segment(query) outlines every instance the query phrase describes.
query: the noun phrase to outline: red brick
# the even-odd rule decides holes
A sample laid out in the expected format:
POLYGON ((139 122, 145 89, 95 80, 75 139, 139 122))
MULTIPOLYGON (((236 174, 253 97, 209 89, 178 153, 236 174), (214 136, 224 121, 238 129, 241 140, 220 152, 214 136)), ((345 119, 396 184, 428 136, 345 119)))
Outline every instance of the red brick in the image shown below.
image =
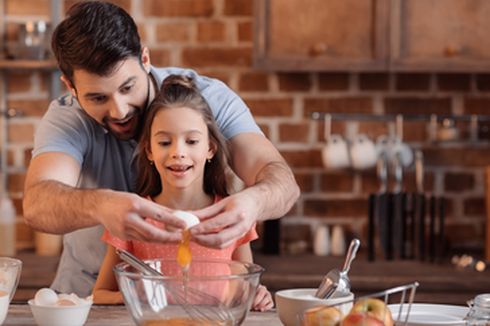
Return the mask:
POLYGON ((33 124, 27 123, 11 123, 9 124, 8 133, 8 141, 11 143, 18 143, 33 142, 34 128, 33 124))
POLYGON ((250 67, 252 60, 252 49, 248 47, 235 47, 231 48, 223 47, 218 48, 185 48, 182 52, 182 66, 203 67, 223 66, 230 67, 250 67))
POLYGON ((448 166, 459 167, 464 166, 468 168, 471 167, 484 167, 490 164, 490 157, 487 150, 483 150, 480 148, 442 148, 437 148, 424 149, 424 158, 426 166, 448 166))
POLYGON ((11 149, 7 150, 7 165, 9 166, 13 166, 15 163, 15 154, 11 149))
POLYGON ((221 42, 225 40, 225 29, 226 25, 222 22, 218 21, 206 21, 197 23, 197 37, 198 41, 203 42, 221 42))
POLYGON ((477 74, 476 77, 476 86, 479 91, 490 91, 490 74, 477 74))
POLYGON ((318 79, 319 77, 319 89, 323 91, 343 90, 347 90, 349 87, 349 73, 320 73, 318 79))
POLYGON ((279 116, 283 117, 288 116, 292 116, 293 112, 293 103, 292 99, 286 98, 284 99, 266 99, 262 100, 256 99, 246 99, 245 101, 250 108, 254 116, 267 116, 272 117, 279 116))
POLYGON ((224 7, 224 14, 228 16, 251 16, 253 12, 253 0, 225 0, 224 7))
POLYGON ((308 167, 322 167, 321 155, 319 150, 315 150, 287 150, 281 151, 282 156, 284 157, 289 166, 293 168, 308 167))
POLYGON ((468 96, 464 98, 464 112, 465 114, 469 114, 488 115, 490 112, 490 97, 476 96, 468 96))
POLYGON ((282 91, 307 91, 311 89, 312 83, 310 76, 310 74, 304 73, 278 73, 279 89, 282 91))
POLYGON ((485 198, 468 198, 464 200, 464 215, 467 216, 486 216, 485 198))
POLYGON ((258 123, 259 127, 264 134, 266 138, 270 139, 270 129, 269 125, 265 124, 259 124, 258 123))
POLYGON ((155 30, 156 38, 157 42, 167 42, 171 41, 176 42, 188 42, 190 39, 190 30, 191 26, 189 23, 175 22, 169 23, 161 23, 156 26, 156 32, 155 30))
POLYGON ((459 74, 448 73, 444 74, 437 74, 437 81, 439 89, 445 91, 470 91, 470 86, 471 78, 469 74, 459 74))
MULTIPOLYGON (((331 134, 337 134, 344 135, 346 131, 346 123, 342 121, 337 121, 333 120, 331 126, 331 134)), ((324 129, 325 125, 324 126, 324 121, 317 121, 318 125, 317 141, 321 142, 325 141, 324 129)))
POLYGON ((171 56, 169 50, 165 49, 151 49, 150 52, 151 63, 156 66, 162 67, 171 65, 171 56))
POLYGON ((269 91, 268 80, 268 74, 260 72, 247 72, 240 75, 239 80, 239 87, 240 91, 259 91, 264 92, 269 91))
POLYGON ((168 0, 164 1, 158 0, 145 0, 143 3, 143 12, 145 16, 162 17, 209 17, 213 15, 215 11, 213 0, 168 0))
POLYGON ((22 192, 24 187, 25 178, 25 174, 16 173, 12 173, 8 175, 7 187, 9 192, 22 192))
POLYGON ((30 79, 32 75, 30 72, 12 72, 8 74, 8 78, 7 89, 8 93, 23 92, 25 92, 31 89, 31 81, 30 79))
POLYGON ((199 74, 209 77, 217 79, 223 82, 228 85, 230 84, 230 80, 231 76, 229 71, 217 69, 195 69, 197 70, 199 74))
POLYGON ((388 126, 386 122, 382 121, 359 121, 358 124, 358 133, 360 134, 364 134, 368 135, 371 139, 371 140, 376 141, 376 138, 382 135, 387 135, 388 131, 388 126))
MULTIPOLYGON (((413 170, 409 171, 404 172, 404 190, 409 192, 413 192, 417 191, 416 186, 416 181, 415 174, 413 170)), ((423 188, 424 192, 432 192, 434 191, 435 181, 435 177, 433 172, 429 171, 425 171, 424 173, 424 177, 423 188)))
POLYGON ((484 228, 476 225, 465 224, 463 223, 452 222, 451 224, 446 224, 445 232, 446 234, 446 238, 453 247, 456 244, 461 245, 465 243, 474 243, 475 241, 479 241, 483 244, 484 238, 482 232, 484 228))
POLYGON ((299 241, 306 241, 307 243, 311 243, 311 226, 307 224, 289 224, 281 226, 281 240, 288 243, 299 241))
MULTIPOLYGON (((108 2, 110 2, 122 8, 126 11, 131 14, 132 9, 131 2, 133 1, 129 0, 111 0, 108 2)), ((80 2, 80 0, 64 0, 64 6, 66 12, 73 4, 80 2)), ((58 1, 60 0, 56 0, 58 1)))
POLYGON ((359 75, 359 87, 361 91, 380 91, 389 89, 389 74, 381 73, 363 73, 359 75))
POLYGON ((314 189, 313 190, 314 179, 314 175, 310 173, 307 173, 295 172, 295 178, 298 185, 299 186, 302 193, 308 192, 312 192, 314 189))
POLYGON ((373 109, 373 99, 369 97, 345 97, 341 98, 306 98, 304 101, 304 117, 310 117, 313 112, 334 113, 372 113, 373 109))
POLYGON ((334 217, 358 217, 362 218, 366 216, 368 210, 367 201, 366 199, 333 199, 329 200, 313 199, 308 199, 304 201, 304 212, 306 216, 325 217, 329 218, 334 217))
POLYGON ((304 122, 300 123, 283 123, 279 125, 279 138, 281 142, 298 142, 303 143, 307 142, 309 133, 309 122, 304 122))
POLYGON ((385 113, 388 114, 426 114, 424 115, 430 114, 447 115, 451 114, 451 98, 427 98, 395 97, 389 97, 384 99, 385 113))
POLYGON ((405 120, 403 127, 403 141, 408 143, 413 142, 423 142, 428 139, 427 128, 427 122, 423 121, 409 121, 405 120))
POLYGON ((50 0, 25 0, 21 1, 15 0, 7 0, 5 4, 5 13, 8 15, 38 16, 44 16, 49 17, 50 13, 50 0))
POLYGON ((146 45, 147 43, 148 45, 149 41, 147 33, 147 25, 143 22, 139 23, 137 23, 138 33, 140 36, 141 42, 146 45))
POLYGON ((463 173, 452 173, 450 172, 445 174, 444 183, 445 187, 445 191, 450 192, 459 192, 473 189, 475 185, 475 179, 473 174, 463 173))
POLYGON ((328 172, 322 173, 321 178, 321 182, 320 186, 322 191, 326 193, 345 192, 352 192, 354 187, 354 176, 352 172, 347 170, 343 171, 333 172, 328 172))
POLYGON ((253 41, 253 27, 252 22, 238 22, 237 29, 238 37, 238 41, 243 42, 249 42, 253 41))
POLYGON ((38 100, 8 100, 7 106, 10 108, 16 109, 22 112, 22 115, 26 117, 30 117, 34 116, 38 117, 43 116, 48 107, 50 101, 47 99, 40 99, 38 100))
POLYGON ((32 157, 32 148, 29 148, 24 150, 24 166, 27 167, 29 166, 30 161, 32 157))
POLYGON ((405 73, 401 74, 396 74, 396 89, 400 91, 425 91, 429 90, 430 84, 430 75, 426 74, 412 73, 405 73))

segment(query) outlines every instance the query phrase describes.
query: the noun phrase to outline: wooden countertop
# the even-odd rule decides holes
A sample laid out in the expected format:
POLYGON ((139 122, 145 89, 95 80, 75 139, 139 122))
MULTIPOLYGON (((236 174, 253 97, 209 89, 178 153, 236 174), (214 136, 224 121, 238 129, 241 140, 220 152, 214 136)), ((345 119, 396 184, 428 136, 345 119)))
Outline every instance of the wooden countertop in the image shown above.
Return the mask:
MULTIPOLYGON (((133 326, 135 325, 129 314, 124 306, 100 306, 94 305, 91 309, 88 319, 85 325, 88 326, 133 326)), ((31 312, 29 306, 25 304, 12 304, 9 308, 7 318, 3 325, 8 326, 20 325, 25 326, 32 326, 36 325, 31 312)), ((247 326, 260 326, 264 325, 273 326, 278 326, 282 325, 275 311, 269 312, 250 312, 242 325, 247 326)))
MULTIPOLYGON (((469 269, 458 269, 449 263, 437 264, 412 260, 400 261, 383 261, 369 262, 360 254, 353 262, 349 274, 351 280, 352 290, 357 296, 378 292, 393 287, 417 281, 420 283, 416 296, 416 302, 437 303, 465 305, 467 300, 474 298, 477 294, 490 293, 490 268, 483 272, 479 272, 469 269)), ((320 257, 312 255, 301 255, 297 256, 283 255, 277 256, 257 254, 254 255, 255 262, 266 269, 260 280, 273 292, 281 289, 292 288, 308 288, 317 287, 325 274, 332 268, 340 268, 343 263, 343 257, 320 257)), ((14 303, 23 303, 32 298, 38 289, 50 285, 56 272, 58 257, 44 257, 38 256, 31 252, 20 252, 18 256, 24 263, 19 286, 13 300, 14 303)))

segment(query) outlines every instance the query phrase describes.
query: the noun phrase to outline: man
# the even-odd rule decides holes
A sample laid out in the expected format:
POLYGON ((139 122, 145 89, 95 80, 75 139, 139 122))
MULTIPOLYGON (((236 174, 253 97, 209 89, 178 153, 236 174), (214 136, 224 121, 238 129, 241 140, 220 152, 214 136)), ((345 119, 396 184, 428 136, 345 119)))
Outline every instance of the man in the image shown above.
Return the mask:
POLYGON ((194 78, 200 90, 212 108, 220 129, 228 140, 232 157, 232 168, 248 187, 208 208, 193 212, 204 221, 191 230, 194 241, 206 246, 218 248, 226 247, 247 232, 256 221, 280 217, 289 210, 299 195, 299 191, 289 168, 278 152, 260 131, 243 101, 221 82, 197 75, 194 71, 177 68, 158 69, 150 65, 149 49, 142 47, 134 21, 124 10, 112 4, 100 2, 82 2, 73 6, 53 33, 52 47, 62 73, 62 79, 70 93, 52 102, 36 133, 32 160, 27 174, 24 197, 24 217, 31 226, 42 231, 54 233, 68 233, 64 238, 64 249, 53 288, 58 291, 86 295, 90 293, 105 251, 105 245, 99 240, 104 227, 121 238, 160 242, 180 240, 180 232, 156 229, 144 221, 143 217, 154 218, 181 229, 186 225, 175 216, 171 210, 139 197, 132 193, 131 161, 141 125, 142 115, 166 76, 173 74, 185 74, 194 78))

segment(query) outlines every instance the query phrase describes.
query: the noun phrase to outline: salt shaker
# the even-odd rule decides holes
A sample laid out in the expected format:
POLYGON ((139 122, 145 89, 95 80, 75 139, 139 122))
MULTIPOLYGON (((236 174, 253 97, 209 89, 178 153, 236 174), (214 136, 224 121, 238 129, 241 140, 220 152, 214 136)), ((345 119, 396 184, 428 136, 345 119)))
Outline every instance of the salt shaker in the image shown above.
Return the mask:
POLYGON ((330 239, 329 230, 328 226, 324 225, 320 225, 320 226, 316 228, 314 235, 313 248, 315 255, 321 256, 325 256, 329 254, 330 252, 330 239))
POLYGON ((485 294, 481 294, 477 295, 474 299, 469 301, 470 310, 465 318, 466 325, 475 326, 486 325, 490 325, 490 293, 485 294))

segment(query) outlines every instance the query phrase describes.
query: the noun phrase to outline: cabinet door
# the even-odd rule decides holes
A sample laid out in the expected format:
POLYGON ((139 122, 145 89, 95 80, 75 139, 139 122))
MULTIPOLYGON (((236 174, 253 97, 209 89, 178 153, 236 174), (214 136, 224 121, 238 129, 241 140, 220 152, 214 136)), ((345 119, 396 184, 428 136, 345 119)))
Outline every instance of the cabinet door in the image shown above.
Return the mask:
POLYGON ((389 13, 386 0, 255 0, 255 48, 254 59, 256 67, 274 70, 372 70, 387 69, 387 62, 386 51, 388 36, 387 24, 389 13))
POLYGON ((463 71, 490 70, 490 13, 490 0, 393 0, 391 11, 391 61, 390 65, 393 70, 455 71, 463 71))

